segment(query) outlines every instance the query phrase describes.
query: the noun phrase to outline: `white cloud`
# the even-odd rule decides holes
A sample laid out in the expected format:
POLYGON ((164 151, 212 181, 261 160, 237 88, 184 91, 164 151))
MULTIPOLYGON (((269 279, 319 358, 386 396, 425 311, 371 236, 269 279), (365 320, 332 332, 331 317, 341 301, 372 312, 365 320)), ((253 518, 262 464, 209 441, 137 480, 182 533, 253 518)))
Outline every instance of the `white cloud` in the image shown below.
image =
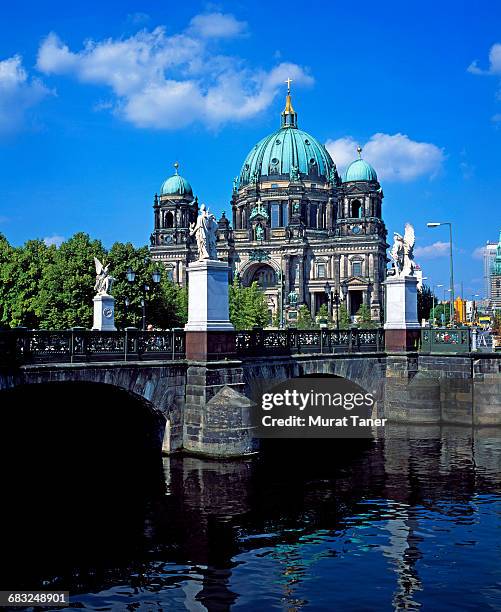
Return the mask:
MULTIPOLYGON (((425 176, 432 178, 439 172, 445 159, 444 150, 431 143, 413 141, 406 135, 399 133, 393 135, 381 133, 375 133, 363 147, 363 158, 374 167, 380 180, 406 182, 425 176)), ((342 172, 352 160, 356 158, 356 151, 358 144, 352 137, 348 136, 334 140, 328 140, 325 145, 339 168, 342 172)))
POLYGON ((467 71, 474 74, 485 75, 501 75, 501 43, 494 43, 489 52, 489 65, 487 69, 483 69, 479 68, 478 63, 478 59, 472 62, 467 69, 467 71))
POLYGON ((197 15, 191 20, 190 24, 192 32, 196 35, 208 38, 230 38, 240 35, 245 32, 247 26, 246 22, 237 20, 233 15, 214 12, 215 13, 201 14, 197 15))
POLYGON ((438 241, 430 245, 424 246, 419 246, 414 249, 414 253, 416 258, 429 259, 436 258, 448 255, 450 251, 449 242, 438 241))
POLYGON ((38 103, 50 93, 40 80, 29 77, 22 64, 22 59, 18 54, 10 58, 0 61, 0 134, 17 131, 23 125, 27 111, 38 103))
POLYGON ((57 235, 53 235, 51 236, 45 237, 43 240, 46 245, 48 246, 55 245, 58 247, 63 243, 65 239, 63 236, 57 235))
POLYGON ((496 123, 496 124, 501 122, 501 113, 495 113, 491 118, 492 122, 496 123))
POLYGON ((482 260, 484 256, 485 252, 485 246, 480 246, 476 248, 475 248, 472 254, 473 259, 482 260))
POLYGON ((314 81, 299 65, 282 62, 269 71, 250 68, 240 58, 216 54, 213 47, 214 39, 235 37, 244 32, 245 23, 236 20, 233 16, 220 13, 211 13, 194 17, 186 31, 168 36, 162 26, 150 31, 143 30, 126 39, 96 41, 87 41, 79 52, 74 52, 52 32, 40 45, 37 66, 45 74, 72 75, 82 83, 109 86, 115 97, 112 111, 138 127, 149 128, 175 129, 197 121, 215 127, 230 121, 240 121, 256 115, 268 107, 289 77, 297 84, 309 85, 314 81))

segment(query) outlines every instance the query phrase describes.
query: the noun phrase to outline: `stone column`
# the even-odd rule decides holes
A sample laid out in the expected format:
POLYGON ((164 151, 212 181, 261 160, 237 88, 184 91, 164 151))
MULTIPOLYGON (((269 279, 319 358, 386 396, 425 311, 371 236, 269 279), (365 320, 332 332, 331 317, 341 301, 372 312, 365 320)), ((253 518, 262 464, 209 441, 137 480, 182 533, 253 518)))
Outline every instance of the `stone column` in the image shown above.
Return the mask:
POLYGON ((413 276, 397 277, 388 277, 384 283, 386 290, 386 299, 385 342, 386 350, 392 352, 416 351, 421 328, 417 318, 417 278, 413 276))
POLYGON ((298 279, 298 302, 300 303, 304 302, 305 298, 304 283, 304 262, 303 257, 301 254, 298 258, 298 266, 299 270, 298 279))
POLYGON ((229 267, 226 262, 214 260, 199 260, 188 265, 189 289, 188 321, 185 327, 186 335, 186 359, 207 360, 218 358, 222 355, 228 356, 235 353, 235 340, 234 329, 229 320, 228 285, 229 267))
POLYGON ((104 331, 117 331, 114 322, 114 306, 115 300, 113 296, 107 295, 97 295, 93 298, 94 308, 93 330, 104 331))
POLYGON ((252 402, 243 395, 244 385, 242 363, 236 360, 189 364, 187 369, 183 435, 183 447, 187 452, 223 458, 236 457, 251 454, 257 450, 257 442, 253 437, 253 428, 251 422, 252 402))

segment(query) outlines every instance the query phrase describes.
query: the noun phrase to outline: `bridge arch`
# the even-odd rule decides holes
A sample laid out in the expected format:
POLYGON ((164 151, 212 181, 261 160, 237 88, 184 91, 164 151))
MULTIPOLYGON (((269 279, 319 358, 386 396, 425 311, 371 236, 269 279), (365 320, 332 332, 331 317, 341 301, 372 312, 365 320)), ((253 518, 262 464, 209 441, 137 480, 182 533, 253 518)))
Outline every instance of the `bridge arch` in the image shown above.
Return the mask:
POLYGON ((374 416, 382 414, 384 394, 385 366, 384 358, 376 356, 326 355, 294 355, 283 358, 271 357, 249 358, 245 360, 243 369, 247 396, 252 397, 253 389, 266 381, 281 381, 292 378, 323 376, 332 376, 342 378, 357 384, 368 393, 372 393, 375 399, 374 416))
POLYGON ((64 383, 68 385, 88 384, 103 389, 114 390, 121 392, 143 405, 144 409, 152 414, 162 426, 162 449, 166 452, 173 452, 182 446, 182 427, 185 386, 185 367, 177 364, 147 364, 143 365, 135 363, 110 365, 68 364, 60 365, 55 368, 49 364, 42 366, 26 366, 19 369, 15 376, 3 379, 0 388, 35 387, 46 384, 64 383))

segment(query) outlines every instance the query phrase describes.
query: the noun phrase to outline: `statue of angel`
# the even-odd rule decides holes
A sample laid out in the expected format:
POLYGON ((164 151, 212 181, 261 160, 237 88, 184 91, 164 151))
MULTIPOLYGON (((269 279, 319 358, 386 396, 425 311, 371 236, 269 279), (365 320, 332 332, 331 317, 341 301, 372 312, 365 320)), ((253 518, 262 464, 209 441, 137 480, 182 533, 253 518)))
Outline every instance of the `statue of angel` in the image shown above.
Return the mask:
POLYGON ((94 259, 96 271, 96 280, 94 288, 96 295, 110 295, 110 290, 111 292, 113 282, 115 279, 109 275, 109 263, 105 267, 95 256, 94 259))
POLYGON ((190 223, 190 236, 194 236, 197 242, 198 254, 198 259, 202 260, 206 259, 217 260, 217 253, 216 242, 218 226, 215 216, 209 212, 205 204, 201 204, 200 214, 197 218, 196 223, 190 223))
POLYGON ((394 232, 394 243, 390 251, 390 256, 392 261, 395 276, 413 276, 415 268, 413 253, 415 238, 414 228, 410 223, 406 223, 405 227, 404 236, 400 235, 398 232, 394 232))

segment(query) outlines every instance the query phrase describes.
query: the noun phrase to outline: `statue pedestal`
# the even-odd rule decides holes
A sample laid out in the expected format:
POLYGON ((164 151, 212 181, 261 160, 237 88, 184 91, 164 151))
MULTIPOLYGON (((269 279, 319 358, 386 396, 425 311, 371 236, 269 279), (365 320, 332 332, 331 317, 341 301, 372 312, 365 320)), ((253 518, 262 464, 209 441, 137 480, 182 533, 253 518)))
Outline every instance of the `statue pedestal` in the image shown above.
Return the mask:
POLYGON ((417 316, 417 278, 413 276, 407 276, 397 277, 390 277, 383 283, 386 289, 385 328, 385 347, 388 352, 403 352, 416 350, 421 328, 417 316))
POLYGON ((114 306, 115 300, 113 296, 107 295, 97 295, 93 298, 94 306, 94 311, 93 330, 104 331, 117 331, 114 322, 114 306))
POLYGON ((226 262, 215 260, 199 260, 188 265, 188 321, 185 327, 186 335, 186 355, 188 359, 205 361, 211 359, 223 359, 235 353, 235 341, 234 328, 229 319, 229 300, 228 296, 229 278, 229 267, 226 262))

